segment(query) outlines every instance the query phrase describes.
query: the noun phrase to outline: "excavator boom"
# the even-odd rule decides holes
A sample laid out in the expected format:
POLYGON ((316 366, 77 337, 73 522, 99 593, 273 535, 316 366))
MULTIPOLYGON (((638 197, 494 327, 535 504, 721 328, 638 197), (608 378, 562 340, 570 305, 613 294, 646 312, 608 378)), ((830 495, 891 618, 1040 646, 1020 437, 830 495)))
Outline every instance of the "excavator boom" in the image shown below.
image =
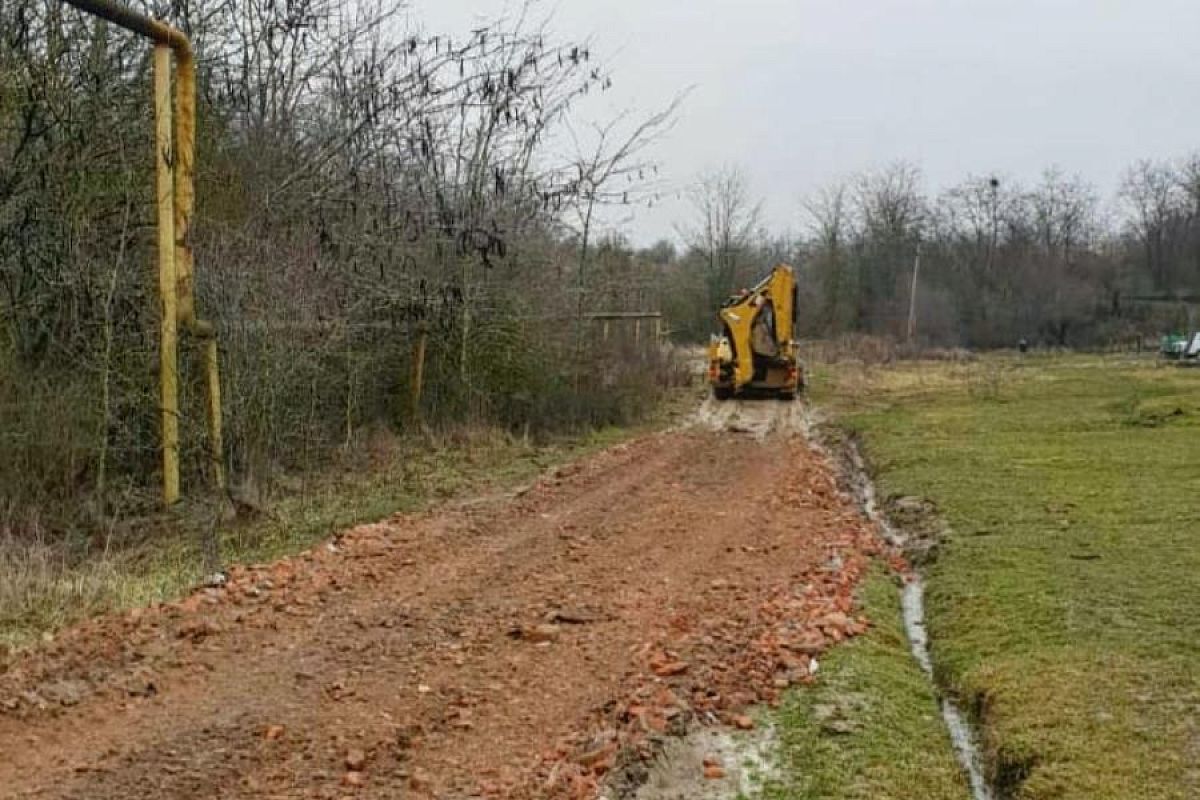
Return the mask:
POLYGON ((803 388, 803 377, 794 336, 797 294, 794 271, 789 265, 779 265, 757 285, 730 298, 718 312, 723 334, 712 339, 709 349, 709 380, 718 399, 751 390, 769 391, 786 398, 792 397, 803 388))

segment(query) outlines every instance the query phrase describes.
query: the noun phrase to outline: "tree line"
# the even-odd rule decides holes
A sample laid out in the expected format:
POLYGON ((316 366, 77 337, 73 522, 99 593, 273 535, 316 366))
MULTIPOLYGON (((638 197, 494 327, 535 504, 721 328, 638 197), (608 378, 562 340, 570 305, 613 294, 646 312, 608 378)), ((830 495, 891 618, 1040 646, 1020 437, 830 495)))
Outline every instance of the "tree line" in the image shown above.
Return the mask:
POLYGON ((971 176, 935 194, 926 191, 919 168, 902 162, 841 179, 814 192, 799 208, 800 236, 778 236, 763 227, 761 210, 743 174, 728 167, 700 177, 691 193, 692 216, 680 227, 681 251, 665 241, 641 253, 648 263, 659 264, 672 288, 665 300, 677 331, 698 341, 712 331, 713 309, 723 296, 752 281, 776 260, 794 261, 800 271, 802 335, 812 338, 858 333, 908 339, 910 310, 914 312, 914 338, 926 344, 980 348, 1013 347, 1020 341, 1058 347, 1129 345, 1154 339, 1168 331, 1200 326, 1191 311, 1200 291, 1200 154, 1174 161, 1141 161, 1127 168, 1113 201, 1104 203, 1098 190, 1080 177, 1050 168, 1031 186, 993 175, 971 176))

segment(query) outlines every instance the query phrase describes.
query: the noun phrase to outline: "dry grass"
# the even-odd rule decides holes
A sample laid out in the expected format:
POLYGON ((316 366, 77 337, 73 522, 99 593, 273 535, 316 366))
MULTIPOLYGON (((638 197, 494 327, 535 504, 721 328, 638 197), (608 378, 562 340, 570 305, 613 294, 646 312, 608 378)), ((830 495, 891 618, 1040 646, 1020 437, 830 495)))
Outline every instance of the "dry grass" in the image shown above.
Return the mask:
MULTIPOLYGON (((447 427, 401 437, 381 427, 361 431, 332 466, 319 472, 282 476, 267 486, 255 487, 252 508, 243 508, 241 518, 221 525, 219 543, 222 563, 262 563, 303 549, 341 529, 400 511, 414 510, 446 498, 506 489, 527 482, 548 468, 622 440, 680 415, 694 407, 696 392, 686 387, 668 392, 657 414, 639 425, 608 428, 539 440, 525 432, 512 432, 484 425, 447 427)), ((123 521, 108 532, 82 541, 48 536, 37 517, 0 512, 0 645, 17 648, 90 615, 176 597, 194 587, 212 567, 204 541, 217 511, 211 503, 193 502, 171 513, 123 521)))
POLYGON ((856 361, 814 365, 813 391, 818 403, 833 402, 843 411, 867 409, 887 403, 915 400, 923 396, 941 396, 947 393, 959 393, 980 399, 1002 400, 1005 384, 1017 366, 1014 360, 1002 357, 990 357, 973 361, 933 360, 900 361, 885 365, 856 361))
POLYGON ((55 630, 72 621, 110 608, 136 605, 148 600, 146 583, 136 573, 126 559, 103 553, 80 562, 71 558, 61 545, 55 545, 40 539, 29 541, 16 538, 7 530, 0 538, 0 645, 11 647, 22 644, 39 635, 55 630))
POLYGON ((963 348, 950 348, 928 347, 898 341, 894 338, 853 333, 830 339, 818 340, 807 344, 805 356, 813 364, 827 365, 836 364, 857 364, 868 366, 915 360, 963 363, 975 361, 977 357, 974 353, 963 348))

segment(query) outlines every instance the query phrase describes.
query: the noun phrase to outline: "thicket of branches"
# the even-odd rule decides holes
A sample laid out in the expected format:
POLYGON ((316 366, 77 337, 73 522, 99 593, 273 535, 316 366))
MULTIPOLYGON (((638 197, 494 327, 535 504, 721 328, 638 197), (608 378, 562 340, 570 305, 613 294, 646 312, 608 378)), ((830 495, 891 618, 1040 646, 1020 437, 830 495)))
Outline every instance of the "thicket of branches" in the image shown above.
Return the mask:
MULTIPOLYGON (((418 31, 390 5, 319 0, 176 0, 167 7, 142 9, 168 19, 191 35, 198 55, 200 94, 195 244, 199 308, 216 322, 222 346, 230 469, 236 481, 261 480, 279 468, 311 466, 371 425, 404 426, 465 419, 526 430, 620 421, 640 414, 655 398, 659 352, 617 336, 598 344, 588 310, 642 310, 646 285, 609 273, 624 267, 592 242, 591 212, 605 202, 627 202, 634 173, 644 173, 643 148, 669 125, 672 111, 590 128, 572 117, 580 98, 607 89, 613 80, 585 43, 562 42, 526 13, 454 35, 418 31), (409 406, 413 341, 429 332, 422 408, 409 406)), ((157 311, 153 266, 150 50, 145 41, 51 0, 8 0, 0 5, 0 496, 0 514, 87 496, 100 514, 127 513, 150 500, 157 477, 156 375, 157 311)), ((183 421, 184 462, 193 488, 201 480, 203 433, 200 387, 187 383, 183 421)), ((184 347, 182 371, 190 381, 195 354, 184 347)))
POLYGON ((906 339, 913 274, 921 255, 916 295, 915 337, 922 343, 978 348, 1013 347, 1022 339, 1034 345, 1073 347, 1127 345, 1200 324, 1190 313, 1200 293, 1200 155, 1177 162, 1139 162, 1126 171, 1116 196, 1107 202, 1083 179, 1050 169, 1034 185, 1024 186, 1004 178, 977 175, 933 196, 925 190, 918 168, 902 163, 852 177, 822 188, 802 204, 803 236, 775 237, 763 229, 758 208, 743 177, 733 168, 703 177, 694 188, 692 220, 680 229, 687 247, 677 256, 665 244, 642 253, 645 260, 662 263, 675 288, 667 302, 676 330, 692 339, 704 339, 712 328, 714 302, 765 272, 775 260, 789 260, 800 268, 802 333, 813 338, 857 332, 906 339))

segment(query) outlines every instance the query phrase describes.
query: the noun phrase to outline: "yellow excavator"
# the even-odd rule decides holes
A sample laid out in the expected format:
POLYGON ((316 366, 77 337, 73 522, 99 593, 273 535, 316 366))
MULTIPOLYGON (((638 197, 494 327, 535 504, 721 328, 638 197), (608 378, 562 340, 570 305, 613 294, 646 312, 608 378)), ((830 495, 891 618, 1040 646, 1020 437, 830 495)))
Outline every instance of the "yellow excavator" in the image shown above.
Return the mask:
POLYGON ((716 399, 723 400, 744 393, 769 393, 790 401, 805 387, 805 377, 798 356, 794 332, 797 290, 794 272, 791 266, 780 264, 756 286, 732 296, 722 306, 719 312, 723 333, 710 340, 708 376, 716 399))

